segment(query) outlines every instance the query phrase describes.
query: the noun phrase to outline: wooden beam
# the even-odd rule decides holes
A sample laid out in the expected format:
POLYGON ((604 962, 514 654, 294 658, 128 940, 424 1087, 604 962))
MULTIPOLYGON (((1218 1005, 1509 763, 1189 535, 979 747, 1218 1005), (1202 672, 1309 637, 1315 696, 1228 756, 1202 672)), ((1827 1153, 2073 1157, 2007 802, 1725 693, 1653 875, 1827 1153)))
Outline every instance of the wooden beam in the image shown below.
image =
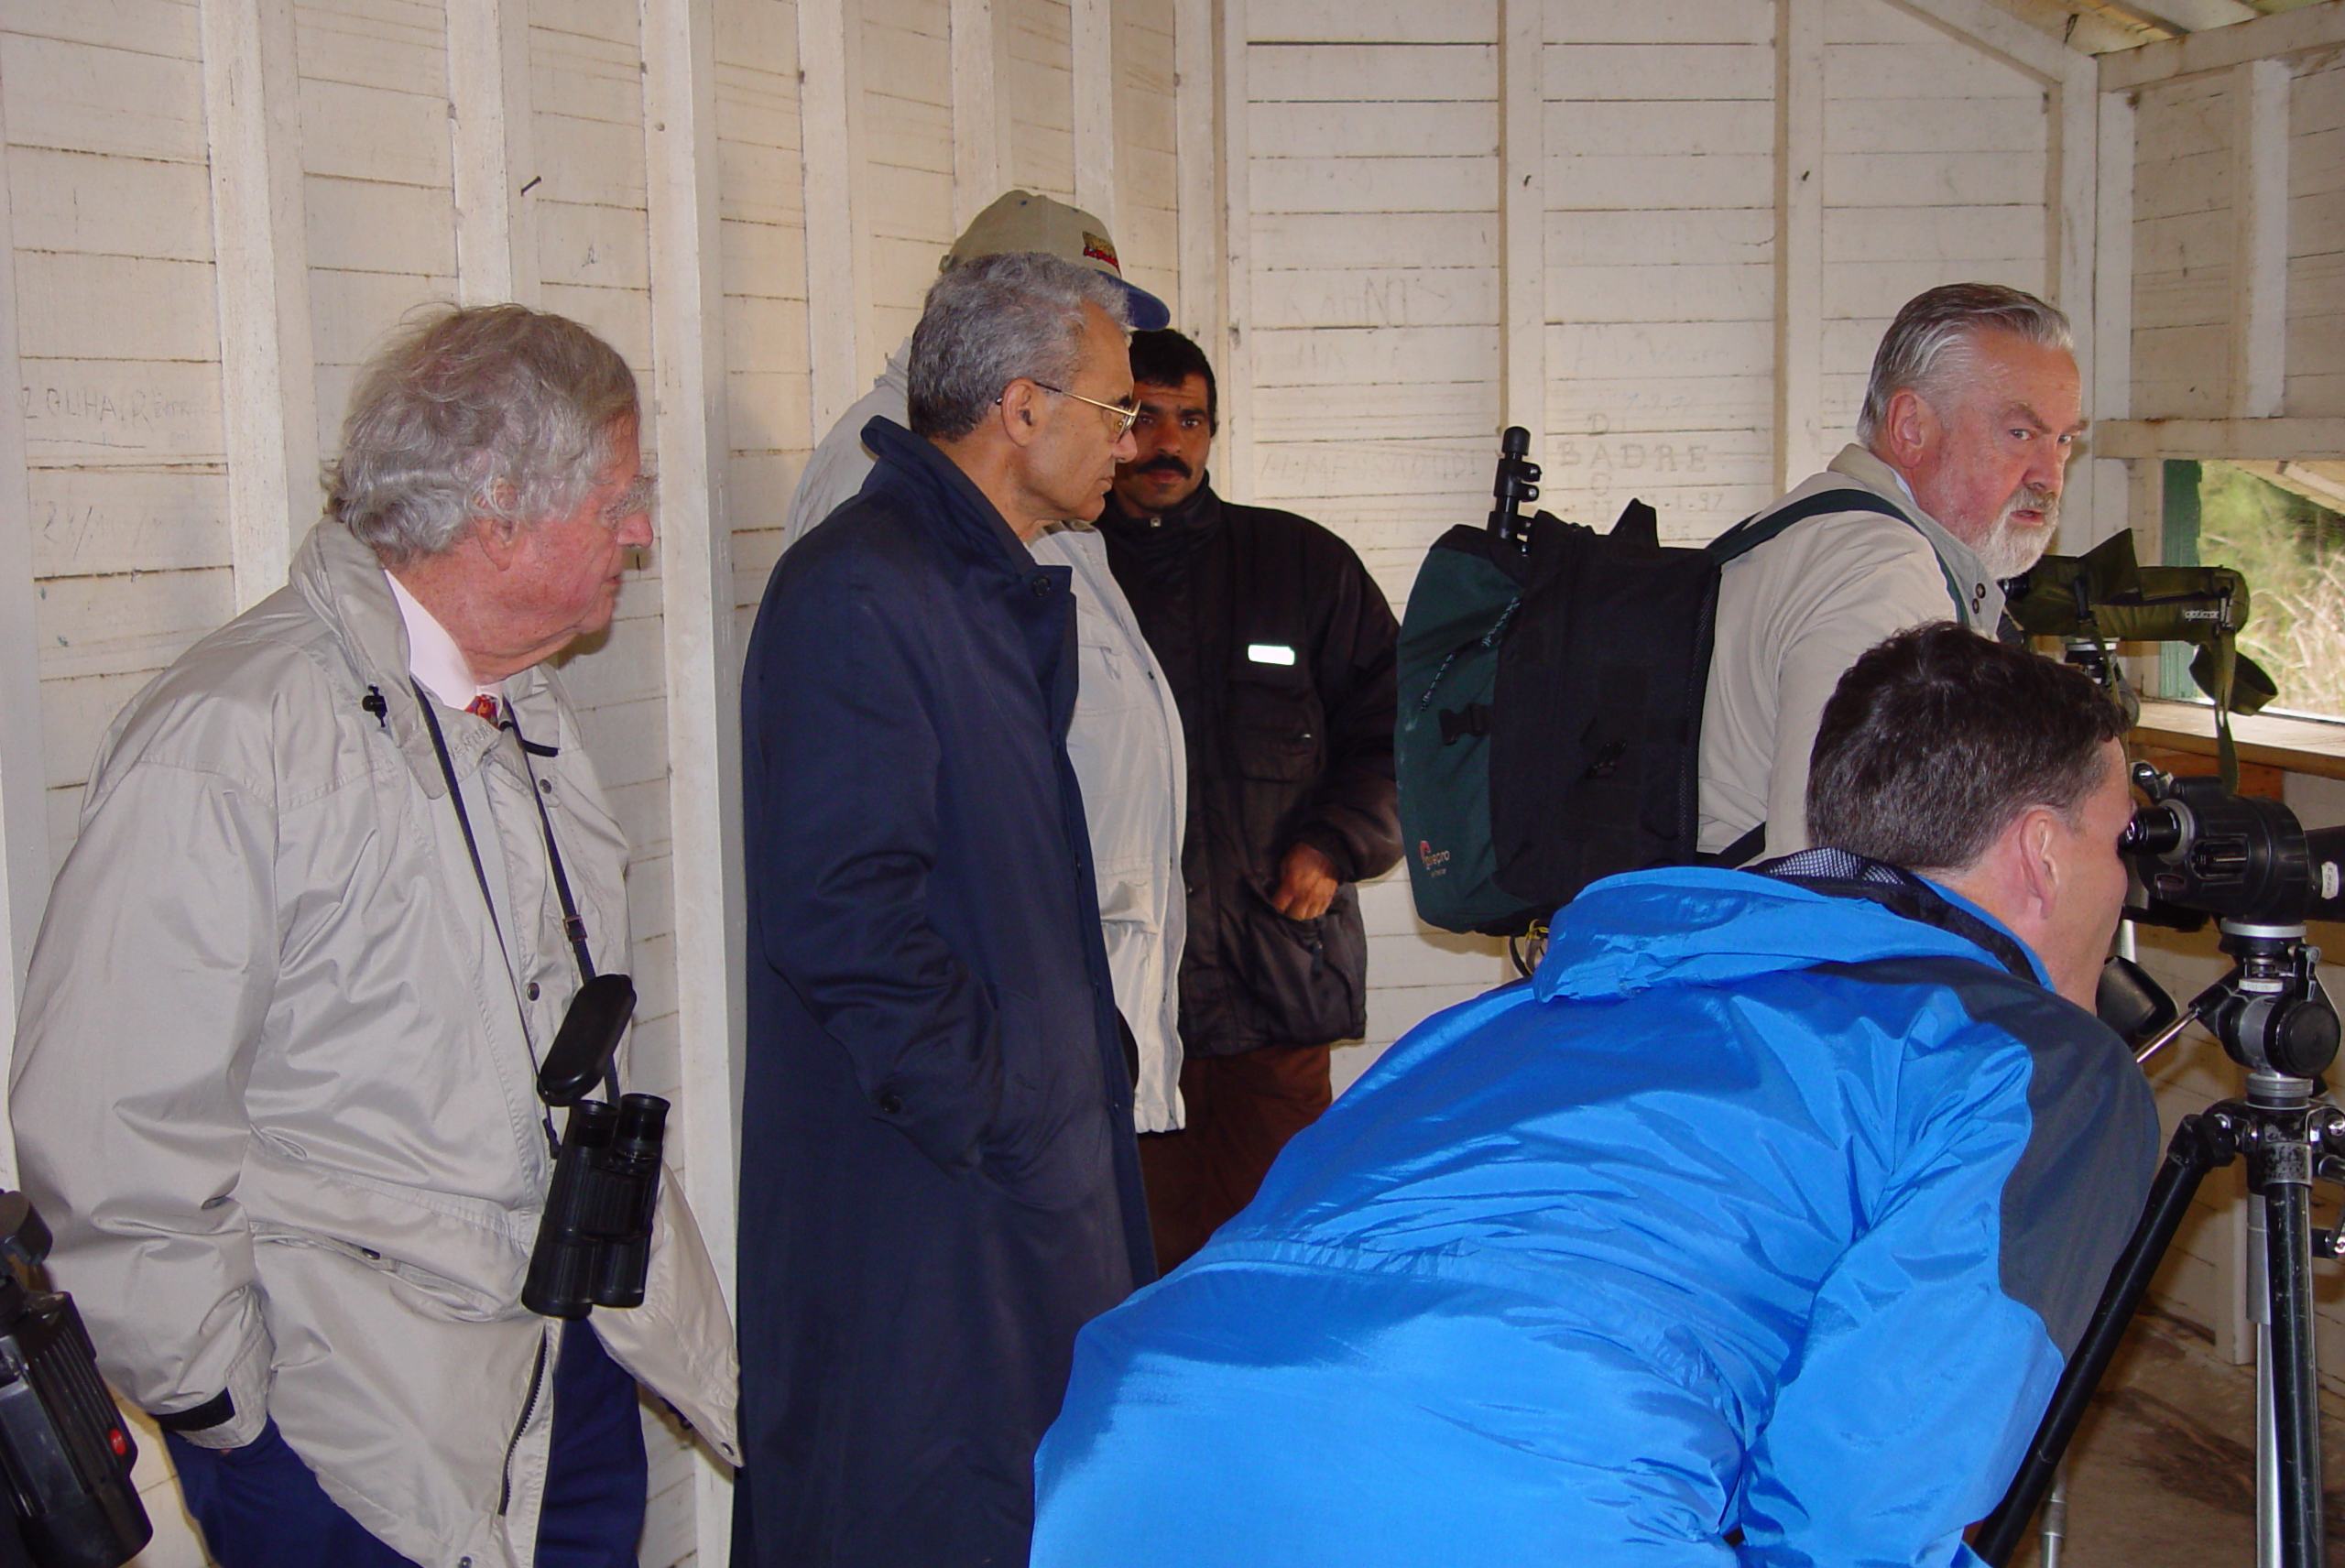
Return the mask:
MULTIPOLYGON (((2065 70, 2050 85, 2048 120, 2046 279, 2053 300, 2069 316, 2081 387, 2088 395, 2099 383, 2099 360, 2104 349, 2096 301, 2100 280, 2101 174, 2100 153, 2100 98, 2089 57, 2067 51, 2056 60, 2065 70)), ((2104 491, 2104 473, 2089 462, 2072 463, 2067 477, 2060 535, 2061 547, 2086 547, 2123 523, 2122 489, 2104 491)), ((2129 232, 2118 253, 2129 265, 2132 251, 2129 232)))
POLYGON ((458 298, 465 305, 510 301, 536 306, 540 291, 534 199, 528 193, 536 180, 528 6, 524 0, 447 0, 447 31, 458 298))
POLYGON ((1823 183, 1825 60, 1824 0, 1777 0, 1777 50, 1774 443, 1776 489, 1790 490, 1827 461, 1822 429, 1823 331, 1823 183))
POLYGON ((1114 25, 1110 0, 1069 0, 1072 117, 1075 205, 1099 218, 1112 236, 1119 232, 1116 180, 1114 25))
POLYGON ((2282 57, 2345 44, 2345 0, 2328 0, 2323 4, 2100 56, 2098 66, 2099 84, 2102 92, 2121 92, 2188 76, 2226 70, 2253 60, 2282 57))
POLYGON ((1546 204, 1543 71, 1545 7, 1543 0, 1502 0, 1500 9, 1500 84, 1501 130, 1500 189, 1497 204, 1500 218, 1502 425, 1522 425, 1532 432, 1535 451, 1549 431, 1545 360, 1546 296, 1546 204))
POLYGON ((1988 0, 1889 0, 1900 9, 1993 55, 2048 85, 2066 82, 2079 74, 2089 92, 2093 85, 2093 57, 2057 40, 1988 0))
POLYGON ((1225 246, 1224 320, 1216 334, 1221 345, 1216 365, 1220 390, 1222 464, 1215 471, 1218 485, 1228 499, 1249 504, 1255 494, 1251 296, 1252 242, 1249 166, 1249 93, 1248 59, 1249 0, 1218 0, 1225 246))
POLYGON ((293 544, 319 517, 318 446, 292 0, 201 0, 200 17, 221 338, 224 433, 226 455, 234 606, 241 612, 285 583, 293 544))
POLYGON ((2289 233, 2288 191, 2290 67, 2282 60, 2259 58, 2231 68, 2234 251, 2232 272, 2232 340, 2230 414, 2236 419, 2270 419, 2284 413, 2289 233))
POLYGON ((1221 195, 1223 158, 1218 115, 1221 100, 1215 0, 1173 0, 1175 69, 1174 97, 1179 283, 1173 308, 1175 324, 1211 353, 1224 349, 1217 334, 1224 319, 1227 211, 1221 195))
POLYGON ((956 232, 961 230, 1009 187, 1008 160, 1010 140, 1007 93, 1003 92, 1005 53, 993 0, 949 0, 954 158, 954 203, 956 232))
MULTIPOLYGON (((47 776, 38 675, 33 529, 27 479, 26 425, 21 404, 12 396, 0 408, 0 561, 7 563, 0 572, 0 1018, 12 1024, 20 1003, 26 968, 52 878, 47 813, 47 776)), ((21 387, 17 303, 8 160, 0 157, 0 387, 21 387)), ((0 1081, 0 1185, 17 1185, 13 1142, 5 1118, 5 1081, 0 1081)), ((0 124, 5 124, 6 82, 0 79, 0 124)))
POLYGON ((844 0, 798 0, 796 18, 802 85, 800 105, 807 262, 811 442, 819 441, 863 390, 857 355, 869 280, 859 278, 856 186, 862 165, 858 135, 860 86, 855 27, 844 0))
POLYGON ((2095 457, 2134 460, 2153 459, 2345 461, 2345 417, 2281 418, 2241 419, 2122 419, 2094 424, 2089 439, 2095 457))
MULTIPOLYGON (((2093 347, 2091 379, 2086 383, 2088 417, 2104 421, 2121 419, 2130 415, 2132 282, 2132 244, 2135 110, 2123 95, 2094 93, 2098 110, 2095 275, 2090 310, 2093 347)), ((2090 511, 2073 525, 2064 521, 2059 549, 2075 554, 2132 523, 2131 484, 2124 464, 2097 452, 2079 460, 2092 485, 2090 511)))
MULTIPOLYGON (((642 0, 646 149, 658 467, 663 496, 660 548, 682 1180, 728 1298, 735 1280, 738 1122, 745 1031, 746 922, 739 787, 739 657, 733 645, 731 525, 724 484, 731 445, 725 396, 713 0, 642 0)), ((697 1561, 724 1563, 730 1541, 730 1475, 703 1457, 693 1470, 697 1561)))

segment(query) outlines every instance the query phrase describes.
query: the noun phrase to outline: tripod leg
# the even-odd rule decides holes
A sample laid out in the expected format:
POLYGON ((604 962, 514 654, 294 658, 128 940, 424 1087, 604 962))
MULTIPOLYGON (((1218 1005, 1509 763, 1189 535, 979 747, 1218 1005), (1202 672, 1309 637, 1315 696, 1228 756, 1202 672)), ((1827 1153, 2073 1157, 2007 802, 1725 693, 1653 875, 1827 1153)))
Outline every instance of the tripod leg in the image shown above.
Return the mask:
POLYGON ((2230 1160, 2235 1150, 2226 1125, 2203 1114, 2185 1117, 2176 1130, 2137 1227, 2113 1269, 2084 1335, 2053 1394, 2030 1448, 2002 1500, 1980 1525, 1971 1544, 1976 1553, 1995 1568, 2004 1568, 2054 1479, 2067 1445, 2207 1171, 2230 1160))
POLYGON ((2321 1568, 2325 1561, 2319 1427, 2310 1273, 2309 1183, 2267 1176, 2264 1188, 2271 1301, 2270 1362, 2263 1370, 2269 1382, 2274 1411, 2274 1452, 2278 1479, 2280 1561, 2290 1568, 2321 1568))

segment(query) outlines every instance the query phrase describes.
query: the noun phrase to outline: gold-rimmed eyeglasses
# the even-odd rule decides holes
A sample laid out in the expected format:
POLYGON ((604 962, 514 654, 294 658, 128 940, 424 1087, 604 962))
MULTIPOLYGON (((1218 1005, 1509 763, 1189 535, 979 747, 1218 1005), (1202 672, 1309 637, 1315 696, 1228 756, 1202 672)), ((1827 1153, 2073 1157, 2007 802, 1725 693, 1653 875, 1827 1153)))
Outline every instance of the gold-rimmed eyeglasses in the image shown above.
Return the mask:
POLYGON ((1130 430, 1141 412, 1139 408, 1105 403, 1036 379, 1034 384, 1052 393, 1087 404, 1114 417, 1112 439, 1119 441, 1130 430))

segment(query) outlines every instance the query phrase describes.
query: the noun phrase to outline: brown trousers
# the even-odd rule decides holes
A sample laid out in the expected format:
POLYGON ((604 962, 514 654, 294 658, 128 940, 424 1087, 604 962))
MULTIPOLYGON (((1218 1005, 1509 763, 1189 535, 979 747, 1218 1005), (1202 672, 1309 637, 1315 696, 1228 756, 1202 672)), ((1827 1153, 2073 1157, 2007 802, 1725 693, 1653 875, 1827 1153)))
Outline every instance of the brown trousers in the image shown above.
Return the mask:
POLYGON ((1267 1047, 1234 1055, 1189 1058, 1183 1066, 1179 1082, 1186 1115, 1182 1131, 1140 1135, 1140 1161, 1160 1271, 1168 1272, 1200 1248, 1217 1227, 1249 1203, 1280 1151, 1292 1136, 1317 1119, 1332 1102, 1329 1046, 1267 1047))

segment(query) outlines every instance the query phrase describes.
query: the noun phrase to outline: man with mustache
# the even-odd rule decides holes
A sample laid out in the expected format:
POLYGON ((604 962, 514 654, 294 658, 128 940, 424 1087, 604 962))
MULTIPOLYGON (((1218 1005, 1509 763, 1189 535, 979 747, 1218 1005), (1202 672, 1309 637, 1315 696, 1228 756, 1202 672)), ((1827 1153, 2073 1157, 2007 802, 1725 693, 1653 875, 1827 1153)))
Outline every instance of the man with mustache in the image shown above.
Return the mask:
POLYGON ((1827 492, 1853 491, 1849 508, 1805 518, 1724 567, 1700 743, 1700 849, 1731 865, 1806 848, 1804 811, 1810 754, 1823 706, 1840 677, 1867 648, 1910 626, 1953 618, 1991 637, 2008 626, 2000 583, 2030 568, 2055 538, 2065 465, 2085 425, 2068 321, 2058 310, 2015 288, 1969 282, 1927 289, 1902 308, 1878 348, 1858 423, 1858 441, 1754 522, 1827 492))
POLYGON ((1119 466, 1100 527, 1109 563, 1172 691, 1187 742, 1189 801, 1183 851, 1189 935, 1179 975, 1183 1129, 1140 1138, 1159 1266, 1172 1269, 1249 1200, 1281 1148, 1330 1104, 1329 1043, 1364 1033, 1366 949, 1355 883, 1390 868, 1399 851, 1393 738, 1396 626, 1383 594, 1348 545, 1324 528, 1290 513, 1227 503, 1211 489, 1205 470, 1217 418, 1213 369, 1195 344, 1174 331, 1133 334, 1137 455, 1119 466))

